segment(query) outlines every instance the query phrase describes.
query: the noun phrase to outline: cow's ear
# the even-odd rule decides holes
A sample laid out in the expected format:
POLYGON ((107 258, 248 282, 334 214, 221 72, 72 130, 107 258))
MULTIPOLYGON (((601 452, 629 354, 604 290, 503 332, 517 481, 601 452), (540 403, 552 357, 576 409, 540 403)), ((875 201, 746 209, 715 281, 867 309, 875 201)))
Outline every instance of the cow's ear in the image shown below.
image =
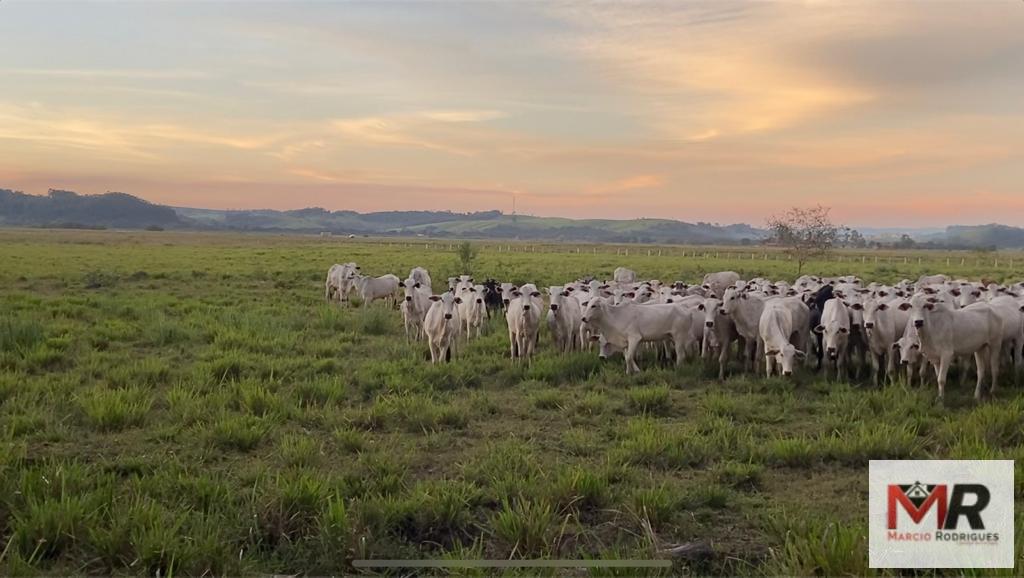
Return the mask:
POLYGON ((888 295, 888 292, 884 291, 879 291, 878 294, 879 296, 884 297, 888 295))
POLYGON ((744 299, 748 299, 748 294, 744 293, 742 295, 741 293, 741 298, 744 299))
POLYGON ((518 290, 518 286, 514 285, 512 285, 510 289, 512 290, 510 291, 516 291, 518 290))
POLYGON ((806 353, 803 351, 798 349, 794 352, 797 358, 802 359, 806 358, 806 353))
POLYGON ((981 292, 979 291, 976 291, 972 292, 972 294, 975 298, 979 298, 981 296, 981 292))
MULTIPOLYGON (((582 308, 583 307, 587 307, 589 303, 589 300, 581 303, 582 308)), ((1022 311, 1024 311, 1024 307, 1022 307, 1022 311)))
POLYGON ((905 303, 901 303, 898 307, 899 310, 904 311, 911 309, 912 305, 908 302, 903 302, 905 303))
POLYGON ((933 310, 935 305, 934 304, 933 302, 929 302, 924 305, 924 308, 928 310, 933 310))
POLYGON ((566 294, 566 295, 570 292, 574 291, 576 287, 570 286, 568 287, 567 287, 565 292, 566 294))
POLYGON ((622 296, 629 298, 635 298, 636 294, 633 292, 629 292, 625 294, 622 296))
POLYGON ((765 351, 765 355, 773 355, 771 356, 777 355, 779 354, 779 350, 775 349, 773 349, 771 350, 765 351))
POLYGON ((900 346, 898 342, 894 342, 891 346, 892 349, 895 350, 899 350, 900 348, 900 346))
POLYGON ((933 297, 927 299, 927 302, 931 304, 938 302, 938 299, 933 297))
POLYGON ((598 334, 593 334, 589 336, 590 341, 596 342, 600 340, 600 335, 598 334))
POLYGON ((400 281, 398 284, 399 286, 404 288, 405 287, 405 283, 400 281))
POLYGON ((461 298, 457 297, 454 299, 454 303, 458 304, 462 304, 463 302, 463 300, 461 298))
POLYGON ((839 330, 840 333, 848 333, 848 328, 844 327, 840 327, 839 330))
POLYGON ((469 287, 468 290, 475 293, 476 291, 475 287, 469 287))
POLYGON ((877 307, 878 310, 884 311, 888 309, 888 305, 884 303, 880 303, 877 307))
POLYGON ((429 299, 432 301, 438 301, 442 298, 440 296, 436 295, 431 295, 429 299))
POLYGON ((668 299, 666 299, 666 303, 669 304, 675 303, 674 302, 674 300, 670 298, 668 299))
POLYGON ((958 289, 953 288, 955 289, 953 289, 949 292, 955 296, 959 296, 961 295, 961 291, 958 289))
POLYGON ((823 325, 820 324, 816 326, 813 329, 814 332, 819 334, 823 333, 824 329, 825 329, 823 325))
POLYGON ((421 283, 418 282, 414 284, 414 288, 421 288, 421 283))
POLYGON ((356 270, 361 270, 361 267, 360 266, 356 266, 355 269, 356 270))
POLYGON ((566 291, 564 291, 560 294, 564 297, 569 297, 570 295, 569 291, 567 289, 566 291))

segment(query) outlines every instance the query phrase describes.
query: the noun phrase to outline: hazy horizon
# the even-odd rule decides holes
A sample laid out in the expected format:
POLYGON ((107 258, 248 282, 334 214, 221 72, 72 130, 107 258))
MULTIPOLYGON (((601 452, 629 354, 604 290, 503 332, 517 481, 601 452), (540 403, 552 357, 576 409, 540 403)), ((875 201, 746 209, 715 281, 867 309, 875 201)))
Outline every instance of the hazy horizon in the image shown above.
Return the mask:
POLYGON ((1024 33, 1024 2, 863 3, 399 3, 26 3, 0 2, 0 186, 42 195, 49 187, 91 194, 117 190, 172 206, 224 209, 434 210, 511 212, 514 194, 518 213, 576 218, 659 218, 762 226, 766 216, 794 204, 832 206, 835 221, 871 228, 922 228, 993 223, 1024 225, 1024 33))

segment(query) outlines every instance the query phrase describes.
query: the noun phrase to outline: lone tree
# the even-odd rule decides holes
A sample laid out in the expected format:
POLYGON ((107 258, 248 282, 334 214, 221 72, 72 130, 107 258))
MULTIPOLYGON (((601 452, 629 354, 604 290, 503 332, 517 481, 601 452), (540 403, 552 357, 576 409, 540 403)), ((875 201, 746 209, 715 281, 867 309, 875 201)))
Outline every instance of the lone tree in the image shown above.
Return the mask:
POLYGON ((839 228, 830 221, 829 208, 818 205, 810 208, 793 207, 781 215, 774 215, 767 220, 767 226, 771 233, 770 242, 786 248, 786 252, 797 262, 797 276, 801 275, 803 267, 809 260, 826 255, 834 248, 838 237, 839 228))

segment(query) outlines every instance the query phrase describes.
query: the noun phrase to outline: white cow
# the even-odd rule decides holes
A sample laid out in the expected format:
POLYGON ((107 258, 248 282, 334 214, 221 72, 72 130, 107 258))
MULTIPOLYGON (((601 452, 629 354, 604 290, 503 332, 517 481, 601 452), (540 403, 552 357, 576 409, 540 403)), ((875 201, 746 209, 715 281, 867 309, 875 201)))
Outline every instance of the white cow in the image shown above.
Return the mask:
POLYGON ((925 378, 925 372, 929 364, 928 360, 921 352, 921 347, 918 332, 913 322, 909 317, 902 337, 893 345, 893 349, 899 353, 901 363, 906 369, 907 385, 913 386, 915 373, 923 386, 925 378))
POLYGON ((635 271, 622 267, 617 267, 613 273, 613 282, 620 284, 636 283, 636 275, 635 271))
POLYGON ((777 365, 781 365, 781 376, 792 376, 796 359, 803 359, 807 357, 804 351, 795 347, 791 342, 794 334, 798 332, 798 321, 795 317, 793 309, 786 304, 783 299, 766 301, 759 322, 759 335, 764 344, 765 366, 765 372, 768 377, 773 376, 777 365))
POLYGON ((430 289, 432 286, 431 278, 427 269, 420 267, 414 267, 410 272, 409 278, 415 282, 420 284, 422 288, 430 289))
POLYGON ((825 366, 825 375, 827 379, 830 364, 834 366, 837 380, 846 375, 846 367, 848 355, 848 348, 850 333, 850 315, 844 303, 839 299, 831 299, 825 302, 822 313, 820 325, 814 328, 814 332, 822 334, 824 352, 827 359, 825 366))
POLYGON ((907 300, 900 299, 888 300, 883 299, 868 300, 865 305, 858 303, 852 306, 856 309, 863 308, 863 326, 866 334, 872 367, 875 372, 875 382, 880 385, 883 381, 883 361, 885 374, 892 383, 896 377, 896 355, 893 346, 903 335, 909 315, 898 307, 907 300))
POLYGON ((710 291, 715 297, 722 297, 727 289, 740 280, 740 275, 732 271, 722 271, 724 272, 709 273, 704 276, 701 286, 707 291, 710 291))
MULTIPOLYGON (((704 313, 703 351, 705 359, 709 358, 713 352, 717 352, 719 365, 719 380, 724 380, 731 348, 733 342, 743 339, 737 331, 735 323, 731 318, 722 313, 722 301, 714 297, 707 297, 698 306, 698 310, 704 313)), ((740 346, 741 351, 745 350, 745 344, 740 346)))
POLYGON ((936 367, 939 400, 943 400, 948 370, 955 355, 974 354, 977 372, 975 399, 980 401, 986 372, 990 369, 992 376, 992 385, 989 392, 994 393, 1000 366, 999 353, 1002 347, 1003 333, 1002 320, 989 304, 977 303, 962 309, 955 309, 943 299, 933 297, 919 292, 913 296, 910 301, 901 304, 900 308, 911 312, 910 317, 918 331, 923 355, 936 367))
POLYGON ((760 337, 759 325, 766 298, 760 294, 742 291, 734 287, 731 287, 725 291, 722 301, 721 313, 729 317, 734 323, 738 333, 744 339, 746 350, 743 356, 744 370, 749 370, 753 361, 755 372, 759 371, 757 365, 763 354, 763 342, 760 337))
POLYGON ((548 288, 549 300, 550 305, 546 320, 556 348, 562 352, 569 352, 579 347, 580 331, 582 312, 579 300, 575 299, 569 291, 560 286, 553 286, 548 288))
POLYGON ((400 284, 404 293, 404 298, 401 305, 401 310, 403 317, 403 323, 407 338, 412 339, 420 339, 423 334, 423 325, 426 314, 432 304, 430 299, 431 295, 431 289, 410 278, 400 284))
POLYGON ((355 276, 359 274, 360 268, 354 261, 349 263, 332 265, 328 272, 325 285, 325 297, 328 302, 335 298, 342 302, 347 302, 349 294, 354 287, 355 276))
POLYGON ((424 322, 424 330, 426 334, 430 351, 432 363, 439 363, 451 360, 452 352, 456 345, 459 332, 459 318, 458 309, 461 299, 446 291, 441 295, 432 295, 429 299, 433 302, 427 312, 424 322))
POLYGON ((374 277, 359 275, 355 277, 355 287, 365 307, 373 303, 372 302, 380 299, 384 300, 386 305, 391 306, 394 304, 395 298, 400 286, 400 281, 398 277, 392 274, 388 274, 378 277, 374 277))
POLYGON ((626 373, 632 373, 641 371, 635 360, 636 350, 641 342, 658 342, 668 339, 673 342, 677 367, 684 360, 688 344, 693 339, 691 315, 675 304, 657 305, 648 305, 625 303, 617 306, 610 304, 608 300, 603 298, 596 298, 591 300, 583 314, 582 322, 614 346, 625 350, 626 373))
POLYGON ((506 315, 510 341, 510 355, 513 360, 526 358, 529 362, 536 347, 539 329, 542 303, 539 292, 531 285, 524 285, 522 291, 518 290, 514 291, 507 308, 506 315))
POLYGON ((461 286, 458 294, 462 301, 459 307, 461 326, 463 332, 468 339, 475 332, 475 337, 480 337, 484 323, 487 317, 486 306, 484 302, 484 291, 485 289, 483 285, 475 285, 467 287, 461 286))

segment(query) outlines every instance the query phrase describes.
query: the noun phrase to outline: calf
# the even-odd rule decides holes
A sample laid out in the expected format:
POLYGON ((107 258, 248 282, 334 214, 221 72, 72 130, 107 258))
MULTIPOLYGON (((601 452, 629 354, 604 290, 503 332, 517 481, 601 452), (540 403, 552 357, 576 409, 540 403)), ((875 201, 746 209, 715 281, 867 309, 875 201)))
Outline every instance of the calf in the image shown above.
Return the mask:
POLYGON ((432 295, 429 299, 433 302, 427 312, 424 322, 424 330, 427 336, 432 363, 438 363, 451 360, 452 351, 456 344, 459 332, 460 321, 458 315, 458 306, 462 300, 448 291, 441 295, 432 295))
MULTIPOLYGON (((724 381, 732 342, 743 339, 737 331, 735 324, 731 318, 722 313, 722 301, 714 297, 707 297, 697 307, 698 311, 704 312, 704 326, 702 352, 705 359, 709 358, 713 352, 717 352, 719 367, 719 379, 724 381)), ((742 345, 741 350, 746 348, 742 345)))
POLYGON ((462 332, 469 338, 475 330, 475 337, 480 337, 486 314, 486 308, 484 302, 484 288, 482 284, 468 287, 462 287, 459 296, 463 302, 459 305, 459 312, 462 332))
POLYGON ((353 288, 356 275, 360 272, 360 267, 353 262, 332 265, 328 272, 325 287, 325 297, 328 302, 337 297, 339 302, 347 303, 349 294, 353 288))
POLYGON ((497 311, 503 308, 500 284, 492 278, 488 278, 483 282, 484 290, 484 300, 488 317, 490 317, 492 312, 497 311))

